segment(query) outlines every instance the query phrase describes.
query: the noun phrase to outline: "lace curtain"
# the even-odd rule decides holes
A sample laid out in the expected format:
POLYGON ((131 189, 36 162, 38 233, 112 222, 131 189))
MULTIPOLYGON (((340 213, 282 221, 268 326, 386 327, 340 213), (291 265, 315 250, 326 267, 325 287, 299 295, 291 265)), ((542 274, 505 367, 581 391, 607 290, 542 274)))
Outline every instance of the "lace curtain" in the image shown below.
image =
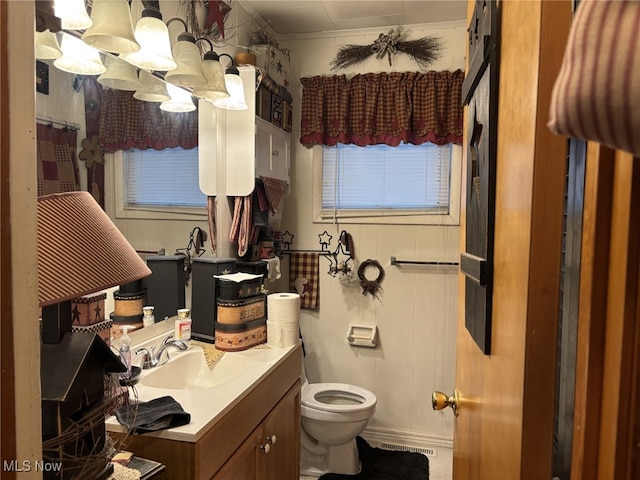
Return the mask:
POLYGON ((450 143, 462 144, 463 110, 461 95, 464 71, 458 70, 453 72, 446 71, 421 73, 415 72, 372 73, 357 75, 349 80, 343 75, 327 77, 319 76, 302 78, 303 92, 301 107, 301 143, 308 147, 318 145, 355 144, 359 146, 382 144, 396 146, 403 142, 418 145, 428 141, 439 145, 450 143))

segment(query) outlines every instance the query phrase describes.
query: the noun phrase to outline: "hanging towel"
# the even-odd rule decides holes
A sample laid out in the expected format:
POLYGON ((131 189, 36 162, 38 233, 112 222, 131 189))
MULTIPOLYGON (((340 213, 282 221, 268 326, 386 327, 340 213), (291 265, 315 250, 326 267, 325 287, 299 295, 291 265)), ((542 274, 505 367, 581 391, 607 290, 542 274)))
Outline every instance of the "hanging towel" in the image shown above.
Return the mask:
POLYGON ((308 309, 319 309, 319 255, 316 253, 292 253, 290 256, 290 291, 299 294, 301 297, 300 307, 308 309))
POLYGON ((276 213, 279 204, 284 194, 285 190, 287 186, 287 182, 284 180, 268 177, 260 176, 263 183, 265 193, 269 203, 272 213, 276 213))
POLYGON ((280 258, 276 256, 276 257, 265 259, 267 263, 267 269, 268 273, 267 278, 270 282, 274 282, 281 277, 281 265, 280 258))
POLYGON ((209 232, 212 254, 217 257, 217 231, 216 220, 217 198, 214 196, 207 196, 207 216, 209 232))
POLYGON ((168 396, 164 396, 152 400, 148 402, 133 404, 128 404, 121 407, 116 411, 116 417, 121 424, 125 426, 133 433, 143 433, 166 429, 188 424, 190 421, 190 414, 184 411, 181 405, 172 397, 168 396))

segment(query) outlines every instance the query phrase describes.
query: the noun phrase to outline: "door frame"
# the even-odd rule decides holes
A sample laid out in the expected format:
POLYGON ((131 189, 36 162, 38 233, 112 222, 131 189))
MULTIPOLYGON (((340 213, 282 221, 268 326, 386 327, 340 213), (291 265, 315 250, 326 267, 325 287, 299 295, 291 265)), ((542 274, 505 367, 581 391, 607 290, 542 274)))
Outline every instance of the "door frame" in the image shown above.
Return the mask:
POLYGON ((571 478, 576 480, 619 479, 635 479, 640 473, 640 427, 639 423, 640 397, 640 286, 640 226, 637 221, 640 211, 640 159, 635 159, 629 154, 589 142, 587 148, 587 169, 585 179, 585 196, 578 338, 574 419, 574 436, 571 478))
MULTIPOLYGON (((37 198, 36 177, 34 47, 35 1, 0 0, 0 112, 1 154, 0 220, 2 224, 2 244, 0 248, 2 293, 0 332, 0 342, 2 369, 2 427, 1 432, 2 460, 24 462, 42 461, 40 378, 40 348, 38 314, 37 239, 37 198)), ((40 478, 42 474, 33 470, 26 474, 29 478, 40 478)), ((3 472, 2 478, 15 478, 15 472, 3 472)))

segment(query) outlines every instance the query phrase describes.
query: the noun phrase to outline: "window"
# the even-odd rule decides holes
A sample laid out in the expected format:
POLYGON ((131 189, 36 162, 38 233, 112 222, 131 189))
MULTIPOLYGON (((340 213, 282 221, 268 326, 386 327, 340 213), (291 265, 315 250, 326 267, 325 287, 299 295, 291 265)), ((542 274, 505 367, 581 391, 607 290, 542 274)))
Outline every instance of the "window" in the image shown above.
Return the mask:
POLYGON ((151 149, 143 150, 132 149, 114 153, 115 167, 115 178, 119 178, 123 181, 115 183, 116 216, 122 218, 184 218, 184 215, 206 215, 206 197, 199 188, 198 167, 198 149, 172 148, 174 149, 155 150, 151 149))
POLYGON ((379 145, 362 147, 339 144, 335 147, 316 147, 322 150, 320 173, 322 179, 319 198, 319 212, 315 221, 342 219, 357 223, 458 224, 461 147, 449 144, 444 146, 427 143, 420 145, 402 144, 397 147, 379 145))
POLYGON ((161 206, 202 207, 206 206, 206 196, 200 191, 198 181, 198 149, 185 150, 181 148, 174 148, 158 151, 150 149, 146 150, 131 149, 124 153, 125 190, 126 194, 125 202, 128 207, 145 206, 161 206))

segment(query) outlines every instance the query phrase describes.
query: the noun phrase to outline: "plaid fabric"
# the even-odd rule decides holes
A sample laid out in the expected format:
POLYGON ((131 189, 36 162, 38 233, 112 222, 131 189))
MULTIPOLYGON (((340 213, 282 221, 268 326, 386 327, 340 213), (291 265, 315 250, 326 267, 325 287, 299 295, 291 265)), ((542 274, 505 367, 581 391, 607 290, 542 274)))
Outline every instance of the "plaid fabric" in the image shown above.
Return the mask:
POLYGON ((77 162, 77 131, 61 129, 48 125, 37 124, 37 190, 39 196, 55 193, 59 193, 79 190, 77 162))
POLYGON ((328 77, 319 76, 302 78, 303 92, 301 107, 301 143, 308 147, 318 144, 333 146, 338 143, 364 145, 384 144, 396 146, 403 142, 418 145, 428 141, 440 145, 451 143, 462 144, 463 110, 461 95, 464 71, 458 70, 454 72, 447 71, 420 73, 416 72, 368 73, 348 79, 343 75, 328 77))
POLYGON ((553 133, 599 142, 610 147, 627 151, 640 157, 640 112, 637 107, 640 100, 640 90, 637 85, 640 72, 640 1, 605 1, 583 0, 579 5, 572 24, 561 68, 555 83, 550 104, 550 119, 548 126, 553 133))
POLYGON ((316 253, 292 253, 290 256, 290 291, 301 295, 301 308, 312 309, 319 309, 319 255, 316 253))
POLYGON ((276 213, 279 204, 284 194, 285 190, 287 186, 287 182, 284 180, 268 177, 261 176, 264 187, 265 192, 272 212, 276 213))
POLYGON ((102 108, 100 112, 99 134, 99 143, 105 150, 111 152, 133 148, 144 150, 150 148, 158 150, 179 147, 186 149, 195 148, 198 144, 198 111, 182 113, 167 112, 160 110, 159 103, 140 101, 132 97, 134 92, 108 89, 101 89, 101 104, 110 108, 102 108))

